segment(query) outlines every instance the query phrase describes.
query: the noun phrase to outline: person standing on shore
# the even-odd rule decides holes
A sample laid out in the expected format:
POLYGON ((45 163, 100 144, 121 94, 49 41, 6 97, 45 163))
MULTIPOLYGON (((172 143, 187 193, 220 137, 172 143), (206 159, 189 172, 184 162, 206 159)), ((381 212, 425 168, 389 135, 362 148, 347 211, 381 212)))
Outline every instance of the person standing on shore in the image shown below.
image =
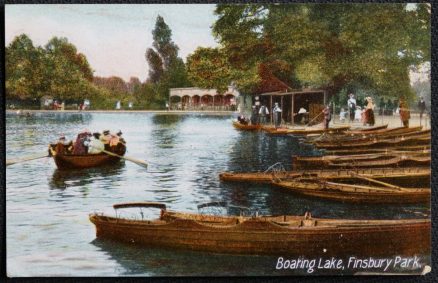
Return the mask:
POLYGON ((354 120, 356 107, 357 103, 355 98, 354 95, 355 94, 350 93, 349 96, 349 98, 347 102, 350 116, 350 122, 353 122, 354 120))
POLYGON ((367 103, 365 115, 365 121, 364 125, 367 124, 371 126, 374 126, 375 122, 374 108, 375 106, 371 97, 367 97, 366 99, 367 103))
POLYGON ((261 124, 265 124, 266 122, 266 116, 269 115, 269 111, 268 109, 265 105, 261 105, 259 112, 260 118, 260 120, 261 124))
POLYGON ((402 122, 404 127, 409 127, 410 112, 406 101, 404 98, 402 98, 400 99, 399 110, 400 118, 402 122))
POLYGON ((281 113, 282 111, 277 102, 276 102, 274 107, 273 110, 274 122, 275 128, 279 128, 281 123, 281 113))
POLYGON ((329 126, 329 122, 331 121, 331 116, 329 104, 328 106, 327 104, 323 111, 324 115, 324 129, 327 130, 328 130, 329 126))
POLYGON ((421 126, 422 117, 423 115, 426 110, 426 104, 423 98, 424 97, 420 97, 420 101, 418 102, 418 106, 420 113, 420 124, 421 126))

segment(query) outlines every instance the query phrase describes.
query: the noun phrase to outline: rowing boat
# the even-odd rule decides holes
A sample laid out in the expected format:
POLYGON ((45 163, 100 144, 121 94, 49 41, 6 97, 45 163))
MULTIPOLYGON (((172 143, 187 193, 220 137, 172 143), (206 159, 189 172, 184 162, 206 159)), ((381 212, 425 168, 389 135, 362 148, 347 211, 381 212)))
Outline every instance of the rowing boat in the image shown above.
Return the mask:
POLYGON ((414 127, 401 127, 377 129, 366 131, 365 131, 361 129, 353 129, 345 131, 346 136, 347 135, 364 135, 362 134, 371 135, 392 134, 403 134, 413 132, 421 131, 422 127, 423 126, 418 126, 414 127))
MULTIPOLYGON (((298 178, 293 180, 287 180, 273 181, 272 184, 279 187, 287 189, 292 192, 308 196, 316 197, 338 201, 346 202, 369 203, 378 203, 382 204, 387 203, 398 204, 421 203, 430 203, 431 188, 405 188, 379 181, 376 182, 381 186, 373 185, 351 184, 328 181, 327 180, 311 178, 298 178)), ((376 181, 371 178, 365 178, 371 182, 376 181)), ((358 179, 366 179, 363 177, 357 176, 358 179)))
POLYGON ((360 135, 362 136, 354 135, 355 136, 347 135, 326 135, 323 137, 305 140, 306 143, 316 144, 314 145, 318 146, 338 146, 346 143, 351 144, 359 144, 367 142, 376 141, 381 141, 393 139, 402 139, 411 138, 409 139, 420 138, 418 139, 430 137, 431 131, 427 130, 405 133, 399 133, 391 134, 393 133, 388 133, 376 135, 375 134, 369 135, 360 135))
MULTIPOLYGON (((97 167, 107 165, 114 164, 120 161, 119 157, 111 155, 105 153, 93 154, 86 154, 82 155, 74 154, 70 154, 61 149, 62 144, 57 144, 53 150, 53 145, 49 146, 50 155, 52 156, 58 169, 79 169, 97 167)), ((126 151, 126 147, 123 143, 119 143, 114 149, 109 148, 109 152, 123 157, 126 151)))
POLYGON ((395 153, 385 154, 375 154, 355 155, 333 156, 329 155, 325 156, 314 157, 292 156, 292 170, 299 170, 317 168, 353 168, 376 167, 381 167, 390 166, 401 167, 430 166, 430 152, 422 153, 413 153, 407 154, 399 154, 395 153))
POLYGON ((385 148, 405 146, 411 146, 426 145, 430 144, 431 139, 430 134, 425 134, 421 136, 408 137, 404 137, 389 139, 376 139, 364 141, 352 142, 338 142, 332 143, 320 142, 316 142, 315 145, 317 148, 321 148, 331 150, 350 149, 354 151, 358 149, 369 148, 385 148))
MULTIPOLYGON (((363 154, 384 153, 388 153, 395 152, 403 154, 403 153, 422 152, 426 152, 430 151, 430 143, 425 145, 403 146, 397 146, 385 148, 363 148, 355 149, 353 150, 355 154, 363 154)), ((326 156, 329 155, 351 155, 352 151, 352 149, 338 149, 334 150, 323 150, 323 151, 326 156)))
POLYGON ((355 128, 348 130, 350 132, 357 132, 361 133, 373 131, 385 129, 387 129, 388 125, 389 124, 385 124, 385 125, 369 127, 365 127, 355 128))
POLYGON ((246 125, 239 123, 241 122, 233 121, 233 125, 236 129, 241 130, 252 131, 256 131, 261 129, 261 125, 254 125, 250 124, 246 125))
POLYGON ((248 173, 224 172, 219 175, 220 180, 224 182, 242 182, 265 183, 270 183, 274 180, 287 180, 292 178, 305 177, 322 178, 330 180, 338 180, 358 176, 376 179, 377 180, 393 183, 409 183, 416 184, 416 186, 430 186, 430 180, 431 172, 430 168, 424 167, 412 167, 410 168, 371 168, 349 169, 337 169, 315 170, 292 171, 274 172, 250 172, 248 173))
POLYGON ((430 253, 430 238, 431 224, 430 219, 374 220, 334 219, 314 218, 308 212, 303 216, 282 215, 278 216, 260 216, 256 214, 249 216, 225 216, 197 213, 184 213, 167 210, 165 204, 144 202, 142 203, 133 203, 115 204, 116 216, 111 216, 100 213, 93 213, 89 215, 90 221, 95 225, 97 238, 106 238, 142 246, 192 250, 217 253, 250 254, 265 254, 295 256, 391 256, 424 253, 430 253), (155 219, 137 219, 122 217, 116 211, 122 208, 139 208, 142 214, 143 209, 160 208, 160 216, 155 219))
POLYGON ((306 128, 285 128, 274 130, 270 128, 264 128, 264 129, 268 134, 275 135, 283 135, 287 134, 294 135, 309 135, 320 134, 327 133, 325 134, 335 133, 339 133, 349 129, 351 127, 349 126, 342 126, 340 127, 332 127, 327 129, 319 128, 308 127, 306 128))

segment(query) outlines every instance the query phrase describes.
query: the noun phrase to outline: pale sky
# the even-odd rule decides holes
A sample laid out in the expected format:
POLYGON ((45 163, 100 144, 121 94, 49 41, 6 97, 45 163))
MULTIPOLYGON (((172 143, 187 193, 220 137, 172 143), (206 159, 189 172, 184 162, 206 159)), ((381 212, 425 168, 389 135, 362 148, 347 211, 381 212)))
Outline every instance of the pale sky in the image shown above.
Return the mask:
POLYGON ((144 55, 147 48, 152 47, 152 30, 155 26, 156 16, 161 15, 172 31, 172 39, 180 47, 179 56, 185 60, 188 54, 192 53, 198 46, 213 47, 218 45, 211 33, 211 26, 216 19, 213 13, 216 5, 204 4, 178 5, 174 4, 134 5, 64 5, 5 5, 5 40, 7 46, 18 35, 24 33, 28 35, 36 46, 43 46, 54 36, 67 37, 69 41, 76 46, 79 52, 85 54, 96 76, 108 77, 113 75, 121 77, 127 82, 131 76, 136 76, 143 82, 148 76, 148 66, 144 55))

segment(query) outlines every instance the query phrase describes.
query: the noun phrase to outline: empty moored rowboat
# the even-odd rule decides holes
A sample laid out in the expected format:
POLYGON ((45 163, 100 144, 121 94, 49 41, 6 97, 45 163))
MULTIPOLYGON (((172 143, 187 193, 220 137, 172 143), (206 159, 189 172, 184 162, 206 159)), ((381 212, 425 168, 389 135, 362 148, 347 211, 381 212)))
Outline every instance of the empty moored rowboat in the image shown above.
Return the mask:
POLYGON ((411 146, 426 145, 430 144, 430 133, 420 137, 413 137, 389 139, 385 139, 379 140, 379 139, 361 142, 353 142, 355 143, 344 142, 334 143, 330 144, 322 142, 315 143, 315 147, 322 148, 329 150, 333 150, 346 149, 348 148, 355 152, 356 149, 371 148, 384 148, 406 146, 411 146))
POLYGON ((369 178, 359 177, 357 179, 367 180, 379 184, 380 186, 361 185, 332 182, 324 180, 312 178, 299 178, 294 180, 276 181, 271 182, 273 185, 287 189, 293 192, 308 196, 316 197, 339 201, 348 202, 373 203, 395 203, 399 204, 406 203, 426 203, 430 202, 431 189, 427 188, 403 188, 369 178))
POLYGON ((424 167, 413 167, 411 168, 371 168, 349 169, 338 169, 316 170, 291 171, 279 172, 254 172, 246 173, 224 172, 219 175, 221 181, 240 182, 269 183, 277 179, 285 180, 304 176, 316 178, 322 178, 332 180, 336 180, 359 176, 376 179, 377 180, 394 183, 412 183, 417 185, 415 186, 430 186, 430 180, 431 172, 430 168, 424 167))
POLYGON ((389 124, 385 124, 385 125, 369 127, 354 128, 347 131, 350 132, 356 132, 356 131, 361 133, 366 132, 368 132, 378 130, 387 129, 388 125, 389 124))
MULTIPOLYGON (((399 153, 422 152, 429 152, 430 150, 430 144, 426 144, 428 145, 410 146, 398 146, 387 148, 369 148, 355 149, 354 152, 356 154, 363 154, 382 153, 399 152, 399 153)), ((326 156, 331 155, 351 155, 352 151, 351 149, 342 149, 338 150, 324 150, 324 153, 326 156)))
MULTIPOLYGON (((114 164, 120 161, 120 157, 110 155, 106 153, 77 155, 65 153, 58 147, 63 145, 59 144, 55 146, 54 150, 51 144, 49 150, 50 154, 53 158, 58 169, 79 169, 97 167, 107 165, 114 164)), ((123 143, 119 143, 114 150, 108 151, 117 155, 122 156, 126 153, 126 147, 123 143)))
POLYGON ((368 256, 391 256, 430 253, 430 236, 431 226, 430 219, 376 220, 361 220, 312 218, 309 212, 304 217, 284 215, 278 216, 223 216, 175 212, 166 210, 166 205, 159 203, 145 203, 114 204, 115 209, 136 207, 142 209, 152 207, 161 209, 160 217, 154 220, 123 218, 117 216, 108 216, 97 213, 90 214, 89 219, 96 226, 96 238, 106 238, 139 245, 155 247, 176 248, 217 253, 250 254, 265 254, 295 256, 368 256))
POLYGON ((340 135, 336 136, 330 135, 332 136, 327 136, 323 139, 315 140, 317 139, 306 141, 309 143, 315 144, 316 146, 323 147, 333 147, 342 145, 347 143, 350 145, 357 144, 361 144, 369 142, 373 142, 389 140, 402 139, 408 139, 406 138, 413 139, 417 138, 419 139, 426 138, 430 138, 430 134, 431 134, 430 130, 423 130, 425 131, 420 131, 402 134, 368 135, 360 136, 352 136, 340 135))
POLYGON ((353 168, 376 167, 392 166, 399 167, 430 166, 430 152, 422 153, 416 153, 414 152, 409 154, 398 154, 394 153, 384 154, 370 154, 360 155, 330 156, 332 155, 317 157, 312 157, 292 156, 292 170, 299 170, 317 168, 353 168))
POLYGON ((414 127, 402 127, 377 129, 366 131, 357 129, 353 129, 343 132, 347 135, 357 135, 355 134, 362 135, 370 135, 391 134, 403 134, 413 132, 421 131, 422 127, 423 126, 418 126, 414 127))
POLYGON ((276 135, 282 135, 286 134, 297 135, 311 135, 315 134, 332 133, 339 133, 349 129, 351 127, 349 126, 342 126, 340 127, 333 127, 328 129, 318 128, 314 128, 310 127, 308 128, 288 129, 266 130, 269 134, 276 135))
POLYGON ((261 125, 252 125, 250 124, 246 125, 239 123, 241 122, 233 121, 233 125, 236 129, 243 130, 252 131, 256 131, 261 129, 261 125))

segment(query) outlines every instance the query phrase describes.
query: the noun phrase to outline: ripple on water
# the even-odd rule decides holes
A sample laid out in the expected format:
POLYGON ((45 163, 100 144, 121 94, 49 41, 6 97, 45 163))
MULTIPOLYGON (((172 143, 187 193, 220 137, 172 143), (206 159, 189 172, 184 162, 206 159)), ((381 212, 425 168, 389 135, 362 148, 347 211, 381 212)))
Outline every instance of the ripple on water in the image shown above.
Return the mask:
POLYGON ((168 275, 249 275, 272 275, 271 258, 259 257, 241 257, 133 247, 115 243, 104 243, 95 239, 95 229, 88 219, 88 214, 95 211, 106 211, 113 214, 113 203, 132 201, 158 201, 166 203, 170 209, 196 213, 198 204, 213 201, 225 201, 233 205, 257 208, 263 214, 303 214, 308 210, 315 216, 347 218, 391 218, 430 217, 430 207, 421 205, 395 206, 375 206, 346 204, 298 196, 268 185, 251 185, 220 182, 218 174, 224 171, 254 171, 263 170, 277 162, 281 162, 288 170, 291 166, 291 154, 315 155, 315 151, 311 147, 300 145, 298 139, 291 137, 275 137, 259 133, 247 133, 234 130, 228 117, 201 115, 178 116, 131 113, 77 113, 39 113, 35 118, 22 120, 14 115, 6 114, 6 132, 7 158, 27 156, 46 151, 48 143, 56 139, 62 132, 72 139, 83 127, 95 131, 106 129, 122 130, 128 145, 128 155, 149 162, 148 170, 130 162, 121 162, 115 166, 73 171, 58 170, 50 158, 9 166, 6 172, 7 252, 8 276, 55 276, 168 275), (250 263, 243 269, 242 262, 250 263))

